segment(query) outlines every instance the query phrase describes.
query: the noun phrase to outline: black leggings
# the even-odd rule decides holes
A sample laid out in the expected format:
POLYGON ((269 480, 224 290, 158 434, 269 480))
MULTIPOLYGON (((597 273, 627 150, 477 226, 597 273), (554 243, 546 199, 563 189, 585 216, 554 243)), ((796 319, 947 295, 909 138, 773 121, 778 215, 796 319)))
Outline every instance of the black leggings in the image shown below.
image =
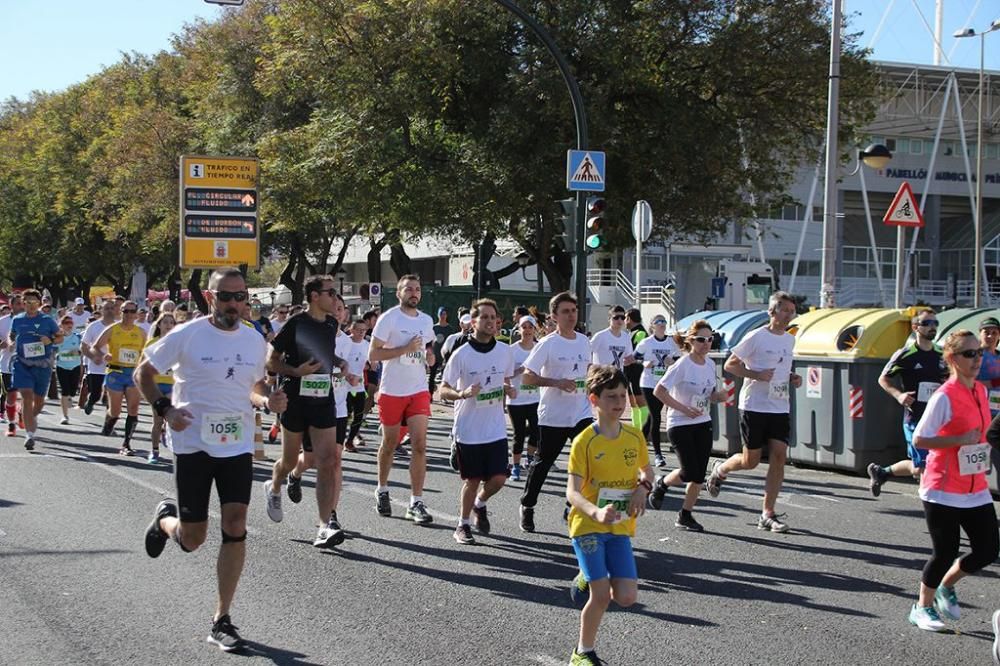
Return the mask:
POLYGON ((980 506, 968 508, 958 508, 924 501, 924 512, 933 547, 932 556, 923 568, 922 583, 935 590, 958 556, 960 541, 959 527, 965 532, 970 542, 971 552, 962 557, 959 564, 962 571, 969 574, 974 573, 995 561, 1000 553, 1000 536, 998 532, 997 515, 992 501, 980 506))
POLYGON ((661 416, 663 408, 663 404, 654 394, 654 389, 643 387, 642 390, 648 406, 649 412, 649 417, 643 426, 643 433, 648 441, 652 444, 655 455, 662 457, 661 444, 661 416))
POLYGON ((713 431, 711 421, 702 423, 678 426, 668 429, 668 435, 680 462, 680 477, 683 481, 698 484, 704 483, 709 459, 711 454, 713 438, 713 431))
POLYGON ((101 399, 103 392, 103 388, 105 380, 105 375, 101 374, 88 373, 86 377, 88 388, 88 394, 87 403, 91 406, 96 405, 101 399))
POLYGON ((364 420, 364 410, 367 398, 367 394, 363 392, 349 393, 347 399, 347 415, 350 419, 349 431, 345 442, 352 445, 360 430, 364 420))
POLYGON ((576 436, 594 421, 590 418, 579 421, 575 426, 568 427, 540 426, 539 431, 540 442, 535 459, 529 469, 520 503, 525 507, 534 507, 549 471, 568 441, 572 441, 576 436))
POLYGON ((520 455, 524 450, 524 445, 526 437, 529 448, 536 448, 538 443, 538 402, 521 405, 508 405, 508 411, 514 432, 513 445, 513 455, 520 455))

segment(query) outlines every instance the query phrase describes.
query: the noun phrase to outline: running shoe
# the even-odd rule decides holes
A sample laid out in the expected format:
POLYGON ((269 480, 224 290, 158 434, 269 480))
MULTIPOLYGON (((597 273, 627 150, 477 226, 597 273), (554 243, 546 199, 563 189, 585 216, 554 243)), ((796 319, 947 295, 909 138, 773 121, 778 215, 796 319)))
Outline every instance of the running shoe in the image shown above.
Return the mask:
POLYGON ((725 480, 726 479, 719 474, 719 470, 723 464, 722 461, 716 461, 706 485, 709 493, 711 497, 717 497, 725 480))
POLYGON ((522 505, 519 510, 520 522, 520 527, 521 531, 530 533, 535 531, 534 514, 534 507, 527 507, 522 505))
POLYGON ((521 481, 521 468, 519 464, 512 466, 510 470, 510 476, 511 480, 516 481, 521 481))
POLYGON ((994 634, 994 639, 992 653, 994 665, 1000 666, 1000 610, 996 610, 992 616, 992 626, 994 634))
POLYGON ((160 527, 160 520, 165 517, 177 517, 178 513, 177 507, 174 501, 170 499, 164 499, 156 506, 153 519, 145 532, 145 549, 148 555, 152 558, 158 557, 162 552, 168 539, 167 535, 160 527))
POLYGON ((954 588, 948 588, 944 585, 940 585, 935 592, 934 603, 934 608, 938 611, 939 615, 949 620, 958 621, 960 618, 961 612, 957 597, 954 588))
POLYGON ((387 517, 391 515, 392 512, 391 507, 391 503, 388 491, 383 491, 381 492, 377 492, 377 502, 376 509, 379 515, 387 517))
POLYGON ((345 452, 348 452, 353 453, 357 452, 357 449, 352 443, 348 442, 344 444, 343 448, 345 452))
POLYGON ((27 436, 24 443, 24 448, 29 451, 34 450, 35 444, 34 438, 30 436, 27 436))
POLYGON ((94 403, 88 401, 85 405, 83 409, 84 413, 88 416, 92 414, 94 406, 94 403))
POLYGON ((665 477, 661 476, 656 479, 652 492, 647 497, 647 503, 648 507, 654 510, 658 510, 662 507, 663 500, 669 488, 664 483, 665 477))
POLYGON ((267 441, 270 444, 275 444, 277 440, 279 430, 278 429, 278 424, 276 423, 268 430, 267 441))
POLYGON ((363 448, 366 444, 364 438, 359 434, 355 436, 354 444, 356 448, 363 448))
POLYGON ((156 451, 152 451, 148 454, 147 461, 150 464, 160 464, 162 461, 157 452, 156 451))
POLYGON ((449 463, 451 467, 454 471, 459 471, 458 445, 456 441, 452 439, 450 448, 449 463))
POLYGON ((316 548, 331 548, 344 542, 345 538, 345 533, 338 521, 336 512, 333 512, 327 524, 319 528, 318 532, 313 544, 316 548))
POLYGON ((286 489, 287 494, 291 502, 297 504, 301 502, 302 496, 301 477, 296 477, 292 474, 290 472, 287 478, 286 489))
POLYGON ((476 543, 469 524, 461 524, 456 527, 454 534, 453 532, 453 537, 456 542, 465 545, 471 545, 476 543))
POLYGON ((212 630, 206 638, 207 642, 211 643, 219 647, 223 652, 233 652, 244 648, 246 644, 237 632, 237 627, 232 625, 229 615, 223 615, 213 622, 212 630))
POLYGON ((872 463, 868 465, 867 470, 870 480, 870 484, 869 485, 872 496, 879 497, 882 485, 885 483, 886 479, 879 465, 872 463))
POLYGON ((933 607, 919 607, 914 603, 909 614, 909 622, 921 629, 927 631, 940 632, 945 630, 946 626, 938 614, 937 610, 933 607))
POLYGON ((125 457, 130 457, 134 455, 134 451, 129 445, 125 445, 119 450, 120 455, 127 456, 125 457))
POLYGON ((703 532, 704 530, 703 526, 695 520, 690 512, 681 511, 678 516, 675 522, 675 528, 684 529, 688 531, 699 532, 703 532))
POLYGON ((12 437, 16 435, 16 427, 15 423, 9 421, 7 431, 7 435, 12 437))
POLYGON ((571 657, 570 666, 602 666, 606 663, 598 657, 595 651, 591 651, 580 654, 575 649, 571 657))
POLYGON ((283 518, 282 499, 280 494, 272 494, 273 483, 270 479, 264 482, 264 490, 266 505, 266 511, 269 518, 275 522, 281 522, 283 518))
POLYGON ((488 517, 487 506, 481 507, 473 507, 473 520, 479 533, 483 535, 489 535, 491 527, 488 517))
POLYGON ((775 533, 784 533, 789 530, 789 526, 785 523, 778 519, 786 514, 774 514, 769 516, 762 514, 759 518, 757 526, 758 530, 768 530, 775 533))
POLYGON ((570 597, 574 604, 582 607, 589 599, 589 584, 582 572, 578 572, 571 582, 570 589, 570 597))
POLYGON ((416 524, 422 525, 426 525, 433 522, 433 518, 426 508, 423 502, 417 501, 410 506, 406 511, 405 518, 411 520, 416 524))
POLYGON ((64 416, 60 420, 60 425, 67 425, 70 423, 69 418, 64 416))
POLYGON ((666 468, 666 462, 662 455, 654 455, 654 466, 660 468, 666 468))

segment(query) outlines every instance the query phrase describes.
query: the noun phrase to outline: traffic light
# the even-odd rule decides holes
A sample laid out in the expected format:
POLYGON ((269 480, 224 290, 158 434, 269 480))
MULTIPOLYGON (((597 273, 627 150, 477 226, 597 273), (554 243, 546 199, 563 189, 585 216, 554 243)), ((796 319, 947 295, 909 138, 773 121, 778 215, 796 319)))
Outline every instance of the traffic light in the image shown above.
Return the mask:
POLYGON ((587 250, 592 252, 604 249, 607 243, 603 236, 605 222, 604 215, 606 208, 606 200, 601 197, 594 196, 587 199, 586 244, 587 250))
POLYGON ((554 242, 565 252, 570 253, 574 252, 577 235, 576 234, 576 206, 575 199, 569 198, 555 202, 560 205, 556 215, 557 227, 557 232, 554 237, 554 242))

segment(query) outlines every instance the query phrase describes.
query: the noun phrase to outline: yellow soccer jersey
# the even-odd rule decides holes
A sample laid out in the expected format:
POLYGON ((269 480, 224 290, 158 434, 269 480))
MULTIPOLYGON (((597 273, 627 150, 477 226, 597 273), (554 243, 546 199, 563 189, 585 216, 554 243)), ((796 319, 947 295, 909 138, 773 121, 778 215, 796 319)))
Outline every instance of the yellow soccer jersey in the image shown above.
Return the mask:
MULTIPOLYGON (((619 436, 612 439, 598 432, 596 423, 584 430, 573 441, 570 453, 568 472, 583 478, 582 494, 589 501, 599 506, 612 502, 619 503, 619 509, 623 514, 627 511, 628 499, 638 485, 640 471, 649 464, 649 455, 645 439, 641 431, 628 424, 622 424, 619 436)), ((596 522, 573 507, 569 516, 569 534, 571 538, 586 534, 599 533, 634 536, 635 530, 635 518, 627 517, 617 523, 608 525, 596 522)))
POLYGON ((115 366, 134 367, 138 365, 141 353, 145 345, 145 333, 140 327, 133 325, 129 331, 117 323, 109 327, 108 352, 112 357, 109 364, 115 366))

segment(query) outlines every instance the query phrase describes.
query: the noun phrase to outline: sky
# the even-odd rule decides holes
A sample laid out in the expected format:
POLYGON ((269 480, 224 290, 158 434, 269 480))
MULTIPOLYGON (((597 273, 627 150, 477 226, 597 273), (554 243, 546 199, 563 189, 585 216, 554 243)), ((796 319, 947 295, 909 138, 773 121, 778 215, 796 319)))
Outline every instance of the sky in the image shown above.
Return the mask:
MULTIPOLYGON (((210 20, 232 9, 208 4, 201 0, 0 0, 0 101, 10 97, 27 98, 32 90, 57 91, 83 80, 118 60, 124 51, 151 54, 170 47, 170 36, 179 32, 184 24, 202 18, 210 20)), ((925 64, 933 63, 932 32, 936 0, 845 0, 845 12, 850 16, 849 31, 861 33, 860 45, 872 47, 874 59, 925 64)), ((944 0, 944 63, 978 70, 980 38, 955 39, 950 35, 963 27, 985 28, 1000 17, 1000 4, 995 0, 944 0)), ((1000 31, 986 36, 986 69, 1000 70, 1000 31)))

